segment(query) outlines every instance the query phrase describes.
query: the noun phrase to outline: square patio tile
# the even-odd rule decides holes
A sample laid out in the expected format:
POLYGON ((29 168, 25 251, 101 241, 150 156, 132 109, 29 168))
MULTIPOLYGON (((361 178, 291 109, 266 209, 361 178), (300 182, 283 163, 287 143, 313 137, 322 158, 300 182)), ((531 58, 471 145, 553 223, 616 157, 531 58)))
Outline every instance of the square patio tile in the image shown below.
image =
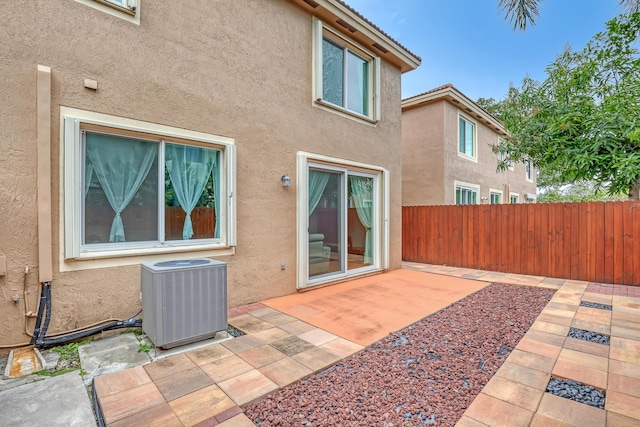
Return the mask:
POLYGON ((184 425, 193 425, 211 418, 220 413, 234 406, 234 402, 216 385, 212 385, 172 401, 169 404, 174 412, 184 425))
POLYGON ((275 341, 292 336, 289 333, 277 327, 274 327, 269 329, 252 334, 252 336, 260 340, 265 344, 269 344, 275 341))
POLYGON ((345 358, 362 350, 364 347, 358 344, 352 342, 348 340, 342 338, 338 338, 323 345, 319 347, 334 354, 335 354, 341 358, 345 358))
POLYGON ((165 404, 164 397, 153 383, 148 383, 101 398, 99 402, 104 416, 105 422, 109 424, 137 413, 145 411, 155 406, 165 404))
POLYGON ((300 320, 296 320, 296 321, 289 323, 284 324, 279 326, 279 327, 292 335, 300 335, 310 331, 317 328, 309 324, 300 320))
POLYGON ((559 347, 563 346, 565 339, 565 337, 558 335, 545 332, 530 330, 525 334, 524 338, 530 339, 542 343, 544 343, 559 347))
POLYGON ((234 354, 228 349, 220 344, 215 344, 210 346, 209 346, 186 353, 187 357, 188 357, 198 366, 204 365, 223 358, 234 354))
POLYGON ((640 341, 629 339, 617 337, 612 337, 610 341, 610 346, 613 350, 614 348, 618 349, 637 353, 640 353, 640 341))
POLYGON ((218 427, 255 427, 255 425, 244 413, 236 416, 222 423, 220 423, 218 427))
POLYGON ((640 423, 640 398, 621 393, 613 390, 607 390, 605 409, 625 416, 636 420, 640 423))
POLYGON ((300 338, 316 346, 320 346, 338 338, 338 336, 319 328, 317 328, 307 332, 299 335, 300 338))
POLYGON ((612 296, 610 295, 606 295, 590 292, 586 291, 582 297, 582 301, 595 303, 602 304, 611 305, 612 303, 612 296))
POLYGON ((319 348, 314 348, 292 356, 293 359, 306 366, 313 371, 317 371, 331 365, 340 360, 340 357, 332 353, 319 348))
POLYGON ((455 424, 455 427, 487 427, 487 425, 471 418, 464 416, 462 416, 459 421, 455 424))
POLYGON ((582 382, 585 384, 593 386, 602 389, 606 389, 607 383, 607 372, 598 370, 574 363, 560 360, 558 360, 553 368, 552 375, 563 378, 582 382))
POLYGON ((538 412, 535 413, 530 426, 528 427, 574 427, 573 425, 562 422, 545 416, 538 412))
POLYGON ((522 366, 506 361, 500 368, 495 375, 527 386, 541 391, 545 391, 550 378, 550 374, 534 369, 522 366))
POLYGON ((485 394, 481 392, 474 400, 464 414, 464 416, 471 418, 485 424, 493 426, 511 426, 515 427, 522 426, 529 426, 533 416, 533 412, 485 394))
POLYGON ((605 372, 608 370, 608 357, 601 357, 586 353, 565 348, 560 353, 557 361, 564 361, 580 365, 605 372))
POLYGON ((141 365, 136 367, 127 369, 111 374, 99 376, 94 378, 94 382, 95 392, 101 397, 105 397, 109 395, 123 391, 145 384, 151 383, 151 379, 141 365))
POLYGON ((283 387, 309 375, 313 373, 312 370, 291 358, 287 357, 271 364, 258 369, 261 373, 273 381, 281 387, 283 387))
POLYGON ((236 354, 259 346, 264 345, 264 342, 258 338, 257 338, 252 335, 245 335, 240 337, 230 340, 222 342, 222 345, 236 354))
POLYGON ((584 321, 609 325, 611 324, 611 311, 587 307, 579 307, 573 320, 582 320, 584 321))
POLYGON ((564 348, 605 358, 608 358, 609 354, 609 346, 603 344, 595 343, 583 340, 570 337, 567 337, 564 344, 564 348))
POLYGON ((639 398, 640 398, 640 379, 609 372, 608 381, 608 385, 607 390, 612 390, 639 398))
POLYGON ((555 363, 555 359, 554 359, 539 355, 514 349, 507 359, 507 361, 513 363, 529 368, 538 370, 549 374, 555 363))
POLYGON ((633 378, 640 379, 640 366, 637 364, 630 363, 613 359, 609 360, 609 372, 633 378))
POLYGON ((219 387, 239 406, 249 403, 273 391, 278 389, 278 385, 265 376, 260 372, 256 370, 252 370, 219 383, 219 387))
POLYGON ((537 413, 554 420, 574 426, 589 427, 601 427, 606 425, 606 411, 596 408, 547 393, 545 393, 538 408, 537 413))
POLYGON ((640 331, 640 321, 633 321, 623 320, 618 318, 614 318, 611 322, 612 327, 614 326, 620 328, 622 328, 634 331, 640 331))
POLYGON ((547 313, 544 311, 538 316, 537 320, 542 321, 549 323, 553 323, 566 326, 570 326, 573 320, 573 317, 560 316, 556 314, 547 313))
POLYGON ((576 312, 578 310, 579 304, 570 304, 562 302, 552 301, 550 301, 547 305, 547 307, 552 308, 561 309, 563 310, 576 312))
POLYGON ((274 310, 276 313, 263 317, 262 320, 274 326, 278 326, 299 320, 294 317, 288 315, 284 313, 274 310))
POLYGON ((228 320, 228 323, 232 326, 246 333, 253 333, 261 331, 272 327, 274 326, 250 314, 242 314, 242 315, 234 317, 228 320))
POLYGON ((635 351, 629 350, 625 350, 615 347, 611 347, 610 352, 610 359, 613 359, 629 363, 634 364, 640 368, 640 353, 635 351))
POLYGON ((215 418, 218 423, 221 423, 226 421, 238 415, 243 413, 242 409, 238 406, 234 406, 216 415, 215 418))
POLYGON ((259 368, 272 363, 287 356, 270 345, 264 345, 242 352, 237 355, 255 368, 259 368))
POLYGON ((142 411, 110 424, 109 427, 183 427, 183 425, 167 403, 164 403, 150 408, 144 411, 142 411))
POLYGON ((536 320, 531 327, 530 330, 539 331, 559 335, 563 337, 567 335, 569 331, 569 327, 561 325, 554 323, 550 323, 538 320, 536 320))
POLYGON ((155 381, 163 377, 171 375, 180 372, 184 372, 197 366, 184 354, 177 354, 179 355, 171 356, 142 366, 146 371, 152 380, 155 381))
POLYGON ((283 353, 288 356, 292 356, 307 350, 314 348, 314 345, 302 339, 297 336, 292 336, 276 341, 271 344, 275 349, 283 353))
POLYGON ((213 380, 203 371, 198 367, 192 369, 160 378, 155 383, 167 402, 188 394, 213 384, 213 380))
MULTIPOLYGON (((557 358, 562 348, 559 346, 549 344, 530 339, 523 337, 520 341, 516 347, 516 349, 544 356, 551 358, 557 358)), ((559 337, 559 335, 555 335, 559 337)))
POLYGON ((574 319, 571 325, 571 327, 599 333, 610 335, 611 325, 605 324, 597 323, 579 319, 574 319))
POLYGON ((527 386, 495 375, 485 386, 482 390, 483 393, 506 402, 513 404, 526 409, 530 411, 535 412, 542 398, 544 391, 533 388, 527 386))
POLYGON ((266 317, 276 314, 280 313, 279 311, 274 309, 270 307, 265 307, 251 312, 251 315, 260 319, 264 319, 266 317))
POLYGON ((637 427, 639 423, 637 419, 630 418, 612 411, 607 411, 607 426, 614 427, 637 427))
POLYGON ((241 358, 235 355, 222 359, 218 360, 208 364, 201 366, 202 370, 217 383, 249 371, 254 368, 241 358))

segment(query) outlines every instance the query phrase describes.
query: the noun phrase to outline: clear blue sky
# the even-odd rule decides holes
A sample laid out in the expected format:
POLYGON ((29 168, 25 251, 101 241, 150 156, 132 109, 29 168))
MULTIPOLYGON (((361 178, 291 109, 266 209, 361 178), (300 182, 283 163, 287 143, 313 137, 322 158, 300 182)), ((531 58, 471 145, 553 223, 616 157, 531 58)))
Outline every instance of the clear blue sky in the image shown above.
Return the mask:
POLYGON ((512 25, 503 19, 503 15, 498 9, 498 0, 345 0, 350 5, 400 43, 422 58, 422 64, 418 69, 404 74, 402 78, 402 97, 406 98, 450 82, 474 101, 480 97, 500 99, 506 95, 510 82, 519 87, 523 78, 527 75, 537 80, 544 80, 546 68, 563 49, 568 42, 574 50, 581 50, 596 33, 605 30, 604 23, 623 11, 618 5, 618 0, 546 0, 541 2, 541 12, 536 24, 523 32, 512 30, 512 25))

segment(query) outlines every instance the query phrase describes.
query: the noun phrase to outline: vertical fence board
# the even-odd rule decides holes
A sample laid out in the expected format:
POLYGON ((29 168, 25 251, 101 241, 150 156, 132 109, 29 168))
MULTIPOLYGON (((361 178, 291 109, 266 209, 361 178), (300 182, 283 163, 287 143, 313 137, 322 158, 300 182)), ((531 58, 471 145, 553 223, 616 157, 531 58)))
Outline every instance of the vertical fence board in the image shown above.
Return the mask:
POLYGON ((575 277, 580 280, 586 280, 588 269, 587 263, 588 247, 588 242, 586 230, 587 230, 587 214, 586 209, 578 209, 576 205, 575 209, 578 214, 578 244, 577 257, 578 273, 575 277))
POLYGON ((548 221, 548 232, 547 236, 548 240, 548 271, 545 275, 553 278, 557 270, 556 263, 557 259, 556 254, 558 237, 557 232, 556 217, 557 204, 549 204, 548 221))
POLYGON ((628 285, 633 284, 634 270, 633 252, 634 244, 633 226, 634 220, 634 213, 630 203, 622 204, 623 226, 623 270, 622 283, 628 285))
POLYGON ((613 283, 621 283, 623 276, 623 215, 622 202, 613 202, 614 208, 613 229, 614 241, 613 261, 614 267, 614 272, 613 283))
POLYGON ((522 226, 523 222, 522 218, 523 204, 516 204, 514 211, 514 221, 518 228, 517 232, 513 236, 513 242, 514 248, 513 252, 514 256, 514 267, 513 272, 522 272, 522 257, 521 253, 522 249, 523 237, 526 234, 522 232, 522 226))
POLYGON ((637 202, 632 202, 629 209, 633 214, 633 237, 634 235, 633 244, 634 277, 631 284, 636 285, 640 284, 640 217, 639 219, 640 211, 640 204, 637 202))
POLYGON ((613 224, 614 218, 614 203, 609 202, 605 204, 604 236, 605 266, 605 272, 604 283, 613 283, 614 272, 613 263, 614 239, 614 228, 613 224))
POLYGON ((605 209, 605 202, 600 202, 595 204, 595 219, 594 217, 595 227, 594 239, 595 251, 594 261, 595 267, 595 273, 593 280, 601 283, 605 281, 605 209))
POLYGON ((596 227, 595 214, 595 202, 589 202, 587 205, 586 219, 587 223, 586 233, 587 241, 587 256, 586 260, 587 268, 587 280, 594 280, 596 273, 596 265, 595 258, 596 254, 595 241, 596 243, 595 234, 596 227))

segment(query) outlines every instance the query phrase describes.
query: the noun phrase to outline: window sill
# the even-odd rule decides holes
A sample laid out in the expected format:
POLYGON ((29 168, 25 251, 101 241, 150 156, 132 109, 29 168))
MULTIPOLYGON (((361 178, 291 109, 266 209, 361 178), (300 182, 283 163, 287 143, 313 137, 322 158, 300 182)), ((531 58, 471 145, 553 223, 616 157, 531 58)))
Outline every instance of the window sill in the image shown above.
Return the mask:
POLYGON ((471 161, 476 163, 478 162, 477 157, 470 156, 459 151, 457 153, 459 157, 463 158, 463 159, 471 161))
POLYGON ((106 0, 93 0, 105 6, 126 14, 131 16, 135 16, 136 14, 136 10, 123 7, 110 2, 106 0))
POLYGON ((375 125, 379 122, 367 116, 359 114, 321 99, 316 99, 314 104, 325 110, 338 113, 340 115, 366 123, 366 124, 375 125))
POLYGON ((102 251, 81 252, 79 259, 60 259, 60 272, 64 272, 133 265, 151 261, 156 262, 173 260, 199 258, 200 257, 214 257, 231 256, 235 254, 235 247, 224 246, 220 244, 211 244, 207 245, 193 245, 185 246, 157 247, 102 251))

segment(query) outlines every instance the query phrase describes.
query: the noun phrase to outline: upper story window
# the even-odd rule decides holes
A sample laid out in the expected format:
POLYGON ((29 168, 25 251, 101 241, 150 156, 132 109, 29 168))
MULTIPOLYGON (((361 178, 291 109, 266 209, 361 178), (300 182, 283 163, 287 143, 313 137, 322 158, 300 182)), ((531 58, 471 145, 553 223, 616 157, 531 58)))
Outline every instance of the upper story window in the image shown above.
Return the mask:
MULTIPOLYGON (((502 163, 507 158, 505 153, 500 151, 497 154, 499 164, 500 163, 502 163)), ((507 168, 512 171, 514 170, 514 164, 513 160, 507 159, 507 168)))
POLYGON ((76 1, 90 7, 139 25, 141 20, 139 18, 140 14, 139 10, 140 8, 140 0, 74 0, 76 1))
POLYGON ((459 121, 459 144, 458 151, 459 153, 469 157, 476 158, 476 127, 475 123, 464 117, 460 114, 459 121))
POLYGON ((314 18, 315 29, 314 34, 315 91, 314 98, 319 104, 351 115, 371 121, 379 120, 379 58, 333 31, 314 18))
POLYGON ((531 160, 525 160, 525 176, 527 181, 533 181, 533 165, 531 160))
POLYGON ((513 204, 517 204, 519 200, 519 195, 514 193, 511 193, 510 196, 510 203, 513 204))
POLYGON ((78 258, 162 252, 183 250, 188 247, 194 250, 207 246, 212 249, 235 245, 235 206, 231 190, 234 180, 234 147, 229 139, 138 122, 140 126, 120 126, 120 120, 94 120, 92 116, 103 118, 109 117, 90 113, 85 116, 71 112, 63 114, 65 154, 64 172, 65 180, 65 258, 78 258), (146 125, 155 126, 158 133, 146 125))

